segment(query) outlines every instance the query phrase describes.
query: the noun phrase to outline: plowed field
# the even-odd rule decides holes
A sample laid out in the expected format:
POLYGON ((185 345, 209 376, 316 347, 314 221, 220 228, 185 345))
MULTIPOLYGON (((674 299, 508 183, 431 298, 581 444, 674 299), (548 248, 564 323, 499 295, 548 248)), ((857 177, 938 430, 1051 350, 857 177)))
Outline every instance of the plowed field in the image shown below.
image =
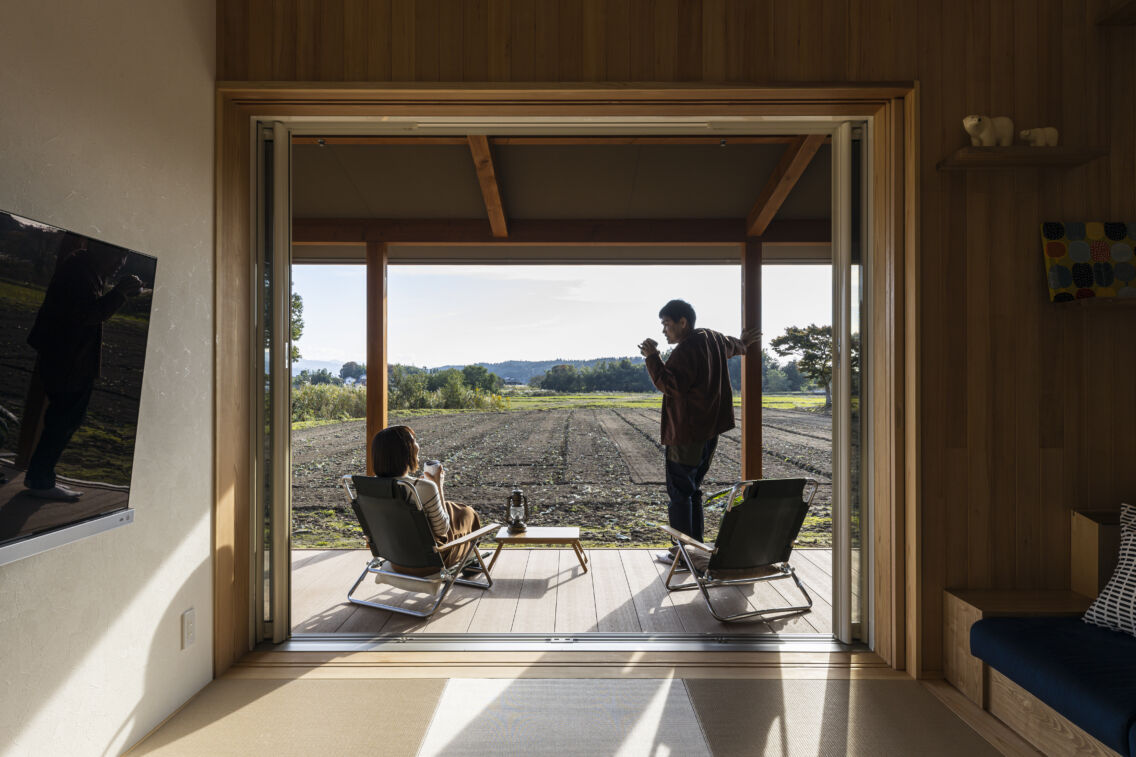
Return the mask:
MULTIPOLYGON (((655 524, 668 522, 662 447, 658 444, 659 410, 635 408, 583 408, 500 412, 474 412, 407 417, 391 414, 390 423, 405 423, 414 428, 425 458, 439 458, 446 468, 446 497, 474 506, 484 519, 501 519, 508 493, 520 486, 537 512, 531 523, 544 526, 577 525, 587 546, 644 546, 664 543, 665 536, 655 524)), ((296 547, 362 546, 362 538, 338 481, 342 474, 364 472, 364 422, 354 421, 293 431, 293 542, 296 547)), ((763 476, 770 477, 810 476, 821 485, 798 543, 827 547, 831 533, 831 417, 818 412, 763 409, 763 476)), ((725 488, 740 476, 740 431, 736 428, 722 435, 703 490, 710 492, 725 488)), ((706 507, 706 534, 716 534, 722 511, 720 505, 706 507)))

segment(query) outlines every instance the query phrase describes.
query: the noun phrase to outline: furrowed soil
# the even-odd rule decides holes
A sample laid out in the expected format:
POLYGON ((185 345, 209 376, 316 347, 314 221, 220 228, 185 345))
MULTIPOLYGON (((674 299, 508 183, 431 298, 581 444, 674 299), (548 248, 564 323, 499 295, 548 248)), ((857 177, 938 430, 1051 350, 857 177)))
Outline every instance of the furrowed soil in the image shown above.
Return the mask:
MULTIPOLYGON (((579 526, 585 546, 638 547, 669 543, 657 524, 667 524, 667 506, 658 409, 612 407, 438 414, 404 417, 391 413, 390 424, 406 423, 414 429, 421 448, 421 459, 437 458, 444 462, 446 497, 475 507, 483 521, 502 520, 507 496, 514 487, 522 488, 535 512, 529 524, 543 526, 579 526)), ((362 536, 339 481, 342 475, 365 472, 364 421, 349 421, 293 431, 293 546, 298 547, 364 547, 362 536)), ((831 545, 831 416, 825 413, 764 408, 763 413, 763 476, 771 478, 807 476, 821 484, 797 543, 810 546, 831 545)), ((727 487, 740 478, 740 431, 737 427, 722 435, 703 487, 708 494, 727 487)), ((705 507, 706 534, 717 533, 725 497, 705 507)))

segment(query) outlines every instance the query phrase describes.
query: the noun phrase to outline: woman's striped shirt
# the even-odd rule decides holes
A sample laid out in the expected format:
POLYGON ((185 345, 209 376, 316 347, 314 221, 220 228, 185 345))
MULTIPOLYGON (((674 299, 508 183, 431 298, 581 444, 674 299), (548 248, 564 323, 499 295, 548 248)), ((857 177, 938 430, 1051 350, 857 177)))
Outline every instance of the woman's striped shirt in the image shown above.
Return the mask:
POLYGON ((427 515, 432 531, 435 536, 445 540, 449 537, 451 525, 449 513, 440 497, 436 484, 427 478, 403 477, 401 480, 414 486, 417 493, 421 508, 427 515))

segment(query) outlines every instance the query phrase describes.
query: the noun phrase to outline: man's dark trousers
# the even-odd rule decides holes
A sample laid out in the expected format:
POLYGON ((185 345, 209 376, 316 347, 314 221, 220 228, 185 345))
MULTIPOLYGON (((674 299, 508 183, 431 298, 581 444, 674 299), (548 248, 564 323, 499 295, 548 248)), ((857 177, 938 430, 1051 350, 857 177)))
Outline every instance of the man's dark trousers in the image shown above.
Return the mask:
POLYGON ((56 485, 55 466, 73 435, 82 424, 92 393, 92 385, 76 391, 48 394, 48 404, 44 417, 43 431, 29 462, 25 478, 26 486, 35 489, 50 489, 56 485))
POLYGON ((670 499, 669 512, 669 523, 671 527, 699 541, 704 541, 703 530, 704 526, 701 485, 712 461, 718 438, 716 436, 703 444, 700 462, 694 465, 687 465, 670 459, 670 454, 665 457, 666 487, 670 499))

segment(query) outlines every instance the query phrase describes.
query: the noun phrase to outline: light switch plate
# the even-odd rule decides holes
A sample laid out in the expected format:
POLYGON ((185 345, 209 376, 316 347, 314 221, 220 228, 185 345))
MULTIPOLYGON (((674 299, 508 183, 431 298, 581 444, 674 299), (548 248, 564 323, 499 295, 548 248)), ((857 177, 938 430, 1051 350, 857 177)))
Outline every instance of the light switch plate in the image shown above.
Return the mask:
POLYGON ((191 607, 182 614, 181 619, 181 648, 185 649, 193 645, 196 639, 196 632, 195 609, 191 607))

